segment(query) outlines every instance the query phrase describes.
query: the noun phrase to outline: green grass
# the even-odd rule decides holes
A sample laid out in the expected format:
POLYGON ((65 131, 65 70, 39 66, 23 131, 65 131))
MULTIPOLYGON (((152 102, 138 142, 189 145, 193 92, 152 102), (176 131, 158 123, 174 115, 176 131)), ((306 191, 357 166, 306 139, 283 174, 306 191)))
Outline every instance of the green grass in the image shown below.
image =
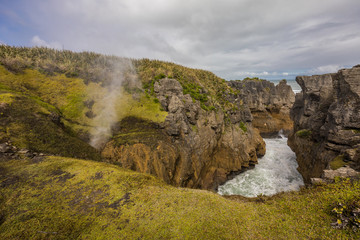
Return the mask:
MULTIPOLYGON (((101 116, 95 117, 109 104, 113 104, 116 114, 117 120, 130 116, 140 117, 155 122, 163 122, 168 113, 162 110, 160 104, 152 98, 146 98, 144 92, 136 93, 138 97, 134 98, 132 93, 127 92, 123 87, 119 88, 115 101, 112 103, 102 100, 109 95, 109 89, 101 84, 92 82, 86 84, 82 79, 76 78, 69 78, 62 74, 55 73, 50 76, 33 69, 23 69, 21 73, 12 73, 0 65, 0 89, 7 92, 1 95, 0 101, 6 103, 11 103, 13 100, 12 94, 22 95, 33 100, 39 105, 48 110, 47 113, 53 112, 63 117, 63 122, 73 135, 81 135, 86 137, 94 130, 93 126, 101 126, 103 120, 101 116), (90 111, 94 113, 94 117, 90 118, 85 114, 90 111), (88 106, 85 102, 93 102, 93 106, 88 106)), ((16 125, 17 131, 10 131, 9 134, 18 134, 24 132, 24 126, 16 125)), ((21 141, 15 141, 22 146, 31 144, 25 142, 33 137, 25 138, 21 137, 21 141)), ((18 138, 18 136, 13 137, 18 138)))
POLYGON ((48 157, 38 164, 28 160, 0 161, 0 214, 1 218, 0 237, 4 239, 176 239, 358 239, 360 232, 354 232, 350 229, 340 230, 334 229, 329 225, 337 219, 332 210, 340 203, 351 203, 359 204, 360 185, 358 181, 341 181, 331 185, 322 185, 292 193, 285 193, 272 197, 263 197, 253 200, 241 199, 237 201, 226 199, 212 192, 172 187, 149 175, 132 172, 110 164, 57 157, 48 157))
POLYGON ((100 159, 100 154, 93 148, 73 135, 70 129, 68 129, 59 122, 53 121, 53 117, 58 115, 54 107, 37 99, 12 92, 10 93, 5 90, 0 90, 0 104, 5 99, 11 99, 11 104, 0 114, 0 133, 2 141, 10 140, 13 144, 19 148, 25 148, 37 152, 56 154, 60 154, 63 156, 75 157, 91 159, 100 159))
POLYGON ((301 138, 307 138, 311 136, 312 135, 312 131, 307 129, 303 129, 301 130, 300 130, 296 132, 296 136, 300 137, 301 138))
POLYGON ((15 98, 14 94, 10 93, 1 93, 0 96, 0 102, 2 103, 11 105, 11 104, 14 100, 14 96, 15 98))
POLYGON ((80 78, 68 78, 64 75, 58 75, 50 76, 43 74, 38 71, 30 69, 26 69, 20 74, 11 73, 2 66, 0 66, 0 83, 3 87, 3 89, 9 89, 38 99, 54 106, 60 110, 65 118, 72 119, 76 121, 85 121, 82 119, 85 111, 87 111, 83 103, 86 99, 87 87, 80 78))

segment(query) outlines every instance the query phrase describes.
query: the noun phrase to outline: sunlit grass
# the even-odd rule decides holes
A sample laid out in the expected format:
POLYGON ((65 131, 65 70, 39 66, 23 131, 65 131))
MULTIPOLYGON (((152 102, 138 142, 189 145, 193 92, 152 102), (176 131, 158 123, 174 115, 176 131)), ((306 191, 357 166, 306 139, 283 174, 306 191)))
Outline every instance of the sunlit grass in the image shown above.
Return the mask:
POLYGON ((341 181, 335 184, 314 187, 297 192, 283 193, 273 197, 264 197, 260 200, 228 200, 215 193, 206 191, 171 187, 152 176, 133 172, 109 164, 56 157, 50 157, 37 164, 24 160, 9 161, 0 163, 2 173, 1 202, 0 212, 4 221, 0 226, 0 236, 4 239, 24 238, 29 239, 135 239, 139 238, 146 239, 317 239, 356 239, 360 237, 359 232, 355 233, 350 229, 341 230, 333 229, 330 224, 337 220, 331 211, 338 202, 359 201, 360 185, 358 181, 352 182, 341 181))

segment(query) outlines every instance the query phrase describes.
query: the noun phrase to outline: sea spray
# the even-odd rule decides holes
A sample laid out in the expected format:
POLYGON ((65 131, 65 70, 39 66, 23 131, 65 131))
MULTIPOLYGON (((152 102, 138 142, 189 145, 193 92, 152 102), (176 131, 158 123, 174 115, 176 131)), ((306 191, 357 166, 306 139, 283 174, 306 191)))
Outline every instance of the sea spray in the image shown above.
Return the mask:
POLYGON ((116 59, 108 63, 109 68, 103 71, 108 71, 103 75, 107 77, 104 80, 104 84, 105 91, 102 95, 102 98, 96 100, 97 107, 98 111, 95 112, 95 116, 92 121, 92 126, 90 144, 94 147, 98 149, 102 148, 102 147, 111 136, 111 131, 112 127, 118 120, 118 108, 119 100, 122 95, 124 85, 139 85, 135 82, 137 82, 136 72, 134 68, 131 60, 127 59, 116 59))
POLYGON ((240 174, 233 179, 228 181, 223 185, 219 187, 218 192, 223 195, 240 195, 248 197, 254 197, 258 195, 272 195, 281 192, 286 191, 299 190, 300 186, 304 185, 302 177, 297 170, 297 165, 295 153, 287 146, 287 138, 280 136, 279 138, 265 139, 267 150, 265 156, 261 158, 255 168, 240 174))

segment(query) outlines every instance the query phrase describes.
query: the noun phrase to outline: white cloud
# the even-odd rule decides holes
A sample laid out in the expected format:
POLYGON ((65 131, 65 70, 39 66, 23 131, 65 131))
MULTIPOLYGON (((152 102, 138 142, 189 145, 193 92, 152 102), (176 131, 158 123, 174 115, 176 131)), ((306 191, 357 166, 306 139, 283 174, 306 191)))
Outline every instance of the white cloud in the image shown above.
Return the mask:
POLYGON ((324 65, 326 66, 321 66, 314 68, 309 71, 310 74, 318 74, 331 73, 335 73, 339 70, 345 68, 344 66, 338 65, 324 65))
POLYGON ((356 0, 319 0, 315 1, 293 0, 260 0, 256 1, 246 0, 231 0, 217 1, 199 0, 195 1, 185 0, 155 0, 150 2, 146 0, 82 0, 78 1, 66 0, 31 1, 19 0, 24 2, 20 5, 30 18, 26 20, 40 36, 34 36, 32 44, 61 48, 60 41, 67 49, 79 51, 83 50, 136 58, 149 58, 170 61, 191 67, 202 68, 213 71, 220 76, 229 79, 238 78, 240 72, 247 73, 251 76, 275 77, 274 71, 279 76, 293 77, 293 73, 306 74, 319 66, 336 65, 350 66, 358 64, 360 53, 360 29, 358 25, 360 21, 360 2, 356 0), (50 42, 42 39, 55 39, 59 42, 50 42))
POLYGON ((32 45, 34 46, 49 47, 47 48, 61 49, 62 47, 60 43, 56 42, 51 42, 49 43, 39 37, 40 36, 35 35, 31 40, 32 45))

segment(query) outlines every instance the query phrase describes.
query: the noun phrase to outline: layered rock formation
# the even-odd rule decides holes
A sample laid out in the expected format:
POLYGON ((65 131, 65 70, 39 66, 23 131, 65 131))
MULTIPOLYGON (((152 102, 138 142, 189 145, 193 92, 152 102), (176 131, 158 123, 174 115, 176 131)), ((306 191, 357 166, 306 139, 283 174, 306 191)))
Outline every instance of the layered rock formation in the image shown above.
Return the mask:
POLYGON ((250 108, 253 119, 252 123, 254 127, 260 130, 262 136, 267 137, 275 135, 283 128, 285 134, 288 134, 293 127, 293 123, 290 117, 290 110, 295 100, 295 95, 291 88, 284 79, 276 86, 271 82, 264 80, 245 80, 243 81, 229 81, 228 85, 237 90, 237 94, 242 101, 250 108))
POLYGON ((238 104, 238 110, 234 110, 225 117, 223 110, 205 110, 201 108, 199 101, 195 101, 189 94, 183 94, 183 88, 177 80, 165 78, 155 83, 154 90, 157 98, 168 114, 164 123, 157 124, 133 118, 123 119, 116 130, 116 134, 112 141, 108 142, 103 151, 103 156, 109 161, 134 170, 153 174, 176 186, 182 186, 196 188, 214 189, 220 184, 226 181, 232 174, 257 163, 257 157, 265 154, 265 145, 257 130, 252 128, 251 123, 252 118, 248 107, 238 104))
POLYGON ((360 64, 353 68, 340 70, 338 73, 321 75, 296 77, 297 82, 302 87, 302 92, 297 94, 295 103, 291 111, 291 117, 294 121, 294 131, 289 137, 288 144, 296 154, 299 165, 299 170, 306 182, 310 182, 310 178, 322 176, 324 169, 335 169, 343 166, 348 165, 356 170, 360 169, 360 64))

